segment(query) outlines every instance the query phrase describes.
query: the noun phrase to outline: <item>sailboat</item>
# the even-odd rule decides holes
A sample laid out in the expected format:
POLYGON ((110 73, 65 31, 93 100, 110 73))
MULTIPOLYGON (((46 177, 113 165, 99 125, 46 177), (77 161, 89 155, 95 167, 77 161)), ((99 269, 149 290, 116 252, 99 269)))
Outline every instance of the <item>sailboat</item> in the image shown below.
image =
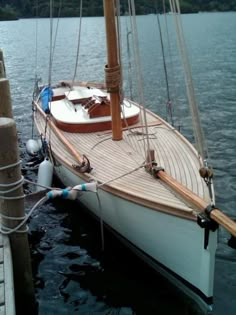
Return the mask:
MULTIPOLYGON (((79 200, 114 233, 150 265, 191 296, 208 310, 212 308, 215 256, 217 245, 217 233, 219 224, 223 225, 236 237, 236 230, 234 222, 215 207, 214 189, 211 169, 208 165, 203 150, 199 152, 177 129, 162 118, 134 101, 123 97, 121 90, 122 79, 117 34, 115 0, 104 0, 104 10, 107 44, 107 64, 105 68, 105 83, 80 82, 63 80, 54 85, 42 86, 33 101, 34 123, 42 139, 48 143, 48 156, 53 164, 54 171, 66 187, 73 187, 62 192, 65 199, 79 184, 82 191, 88 189, 85 183, 89 183, 92 191, 79 195, 79 200)), ((199 116, 194 108, 195 122, 199 116)), ((201 138, 200 132, 197 138, 201 138)))

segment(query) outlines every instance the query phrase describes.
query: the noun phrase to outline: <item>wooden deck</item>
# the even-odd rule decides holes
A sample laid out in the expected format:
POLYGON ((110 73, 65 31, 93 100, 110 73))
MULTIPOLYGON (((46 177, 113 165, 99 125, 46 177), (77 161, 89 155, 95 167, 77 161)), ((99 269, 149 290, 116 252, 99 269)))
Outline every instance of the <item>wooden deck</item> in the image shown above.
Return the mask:
MULTIPOLYGON (((197 208, 195 209, 184 201, 161 182, 150 175, 142 168, 132 171, 141 166, 145 159, 144 141, 146 131, 139 123, 129 129, 124 130, 123 135, 123 140, 119 141, 112 141, 112 137, 111 132, 107 131, 94 133, 69 133, 61 130, 61 132, 79 153, 81 155, 85 154, 94 170, 89 175, 89 177, 96 180, 100 183, 105 183, 109 181, 108 188, 113 190, 120 195, 124 196, 133 201, 136 197, 144 205, 146 201, 148 205, 158 209, 174 209, 181 212, 183 216, 195 216, 197 208)), ((208 202, 209 198, 208 188, 203 180, 199 175, 200 163, 196 150, 179 133, 160 118, 149 111, 147 114, 148 132, 150 139, 150 148, 155 150, 155 156, 158 166, 162 166, 166 172, 182 184, 200 197, 208 202)), ((47 131, 47 137, 50 142, 53 152, 58 159, 70 167, 77 162, 67 149, 48 126, 47 131)), ((40 113, 36 111, 36 124, 41 133, 44 134, 45 126, 45 121, 40 113)))
POLYGON ((12 262, 10 244, 7 236, 5 236, 0 233, 0 315, 14 315, 15 313, 15 308, 14 287, 13 277, 12 262))

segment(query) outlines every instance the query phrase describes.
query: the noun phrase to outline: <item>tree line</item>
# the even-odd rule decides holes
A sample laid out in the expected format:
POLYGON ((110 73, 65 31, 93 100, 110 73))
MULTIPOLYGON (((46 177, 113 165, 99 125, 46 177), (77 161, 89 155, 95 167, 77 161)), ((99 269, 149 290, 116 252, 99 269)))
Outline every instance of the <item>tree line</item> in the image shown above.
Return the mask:
MULTIPOLYGON (((50 9, 50 0, 0 0, 0 20, 23 18, 42 17, 48 17, 50 9)), ((201 11, 236 11, 236 0, 180 0, 181 9, 182 13, 195 13, 201 11)), ((163 11, 167 12, 170 10, 169 5, 169 0, 164 0, 165 4, 163 9, 163 0, 135 0, 136 14, 141 15, 139 14, 163 13, 163 11)), ((72 17, 80 15, 79 0, 53 0, 53 16, 72 17)), ((103 16, 103 0, 83 0, 83 10, 82 12, 83 16, 103 16)), ((128 10, 127 4, 127 0, 120 0, 120 4, 121 14, 127 14, 128 10)))

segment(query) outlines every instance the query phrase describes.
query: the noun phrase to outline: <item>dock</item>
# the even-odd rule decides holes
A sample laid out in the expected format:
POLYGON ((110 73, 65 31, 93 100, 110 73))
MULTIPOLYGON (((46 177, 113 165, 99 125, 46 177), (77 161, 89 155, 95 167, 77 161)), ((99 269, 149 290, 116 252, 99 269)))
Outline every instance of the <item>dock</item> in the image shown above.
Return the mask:
POLYGON ((16 124, 13 115, 12 105, 9 80, 6 77, 6 69, 3 56, 3 52, 0 48, 0 137, 1 141, 0 158, 0 223, 1 227, 0 234, 0 315, 31 314, 36 314, 35 311, 36 306, 34 292, 30 252, 28 240, 28 230, 26 224, 25 215, 23 183, 24 179, 21 173, 21 163, 19 150, 16 124))
POLYGON ((12 262, 12 258, 10 244, 8 236, 6 236, 1 233, 0 234, 0 315, 15 315, 15 305, 14 288, 13 271, 12 262))

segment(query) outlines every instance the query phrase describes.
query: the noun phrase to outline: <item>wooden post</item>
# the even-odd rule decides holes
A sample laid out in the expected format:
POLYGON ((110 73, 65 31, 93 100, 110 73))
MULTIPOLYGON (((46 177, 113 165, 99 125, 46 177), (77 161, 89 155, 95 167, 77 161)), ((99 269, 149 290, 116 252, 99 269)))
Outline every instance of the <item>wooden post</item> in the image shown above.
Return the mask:
POLYGON ((4 117, 13 118, 12 107, 10 91, 9 79, 8 81, 6 78, 0 78, 0 117, 4 117))
POLYGON ((5 76, 4 66, 2 61, 0 59, 0 78, 4 78, 5 76))
POLYGON ((0 78, 5 78, 6 76, 5 66, 4 61, 3 52, 0 48, 0 78))
MULTIPOLYGON (((35 307, 34 292, 32 277, 31 262, 28 241, 28 237, 25 224, 19 229, 24 232, 18 233, 15 232, 9 235, 11 247, 12 255, 16 304, 17 313, 22 314, 34 314, 35 307)), ((4 187, 3 185, 13 184, 21 179, 21 170, 19 162, 17 165, 19 158, 18 141, 16 127, 14 120, 10 118, 0 117, 0 135, 1 143, 0 166, 0 186, 2 191, 7 190, 13 187, 4 187)), ((17 217, 21 218, 24 217, 24 208, 23 187, 21 186, 15 190, 2 196, 11 197, 19 196, 19 199, 0 199, 0 213, 8 217, 17 217)), ((22 220, 10 220, 5 217, 2 220, 3 230, 4 227, 12 229, 18 225, 22 220)))

